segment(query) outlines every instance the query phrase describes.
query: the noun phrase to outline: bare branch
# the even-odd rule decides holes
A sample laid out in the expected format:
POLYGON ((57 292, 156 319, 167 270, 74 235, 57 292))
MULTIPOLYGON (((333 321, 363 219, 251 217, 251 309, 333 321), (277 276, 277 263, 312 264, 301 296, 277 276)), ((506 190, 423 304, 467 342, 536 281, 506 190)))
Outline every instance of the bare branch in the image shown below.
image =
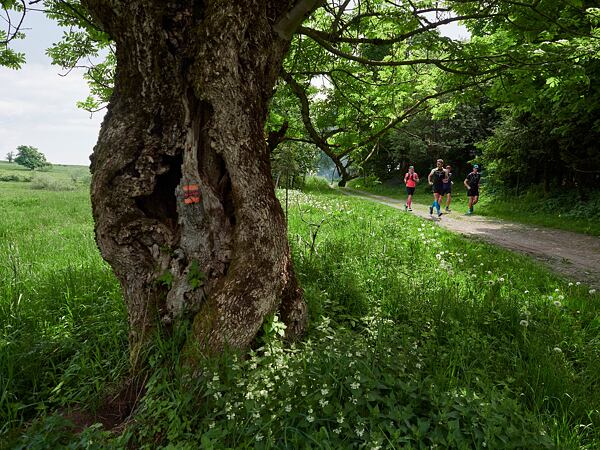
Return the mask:
POLYGON ((278 34, 280 38, 289 41, 306 16, 320 5, 323 0, 298 0, 291 10, 285 13, 285 15, 273 26, 273 30, 278 34))
POLYGON ((27 6, 24 0, 20 0, 22 5, 22 13, 18 23, 16 26, 13 25, 10 16, 10 14, 6 8, 3 8, 6 14, 8 25, 8 29, 6 35, 6 39, 0 41, 0 45, 5 46, 18 36, 20 30, 27 12, 27 6))

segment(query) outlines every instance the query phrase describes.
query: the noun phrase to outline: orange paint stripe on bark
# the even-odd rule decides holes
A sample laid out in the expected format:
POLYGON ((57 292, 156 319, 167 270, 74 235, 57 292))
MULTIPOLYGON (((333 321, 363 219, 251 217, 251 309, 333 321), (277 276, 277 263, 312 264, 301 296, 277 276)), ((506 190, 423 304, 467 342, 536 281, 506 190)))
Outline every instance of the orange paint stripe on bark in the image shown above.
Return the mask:
POLYGON ((200 197, 191 196, 193 197, 188 197, 184 199, 184 203, 187 204, 201 203, 200 202, 200 197))
POLYGON ((196 191, 200 188, 199 187, 197 184, 193 184, 191 185, 187 185, 183 186, 183 190, 186 191, 196 191))

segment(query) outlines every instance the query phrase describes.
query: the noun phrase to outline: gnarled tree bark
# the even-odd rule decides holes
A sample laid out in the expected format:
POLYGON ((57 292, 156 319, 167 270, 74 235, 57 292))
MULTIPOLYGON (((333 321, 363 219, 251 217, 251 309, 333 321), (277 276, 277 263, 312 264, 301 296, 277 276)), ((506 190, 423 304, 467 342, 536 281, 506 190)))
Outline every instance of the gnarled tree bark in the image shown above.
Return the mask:
POLYGON ((288 327, 286 331, 291 339, 303 332, 307 311, 293 271, 283 211, 275 196, 264 130, 267 107, 289 42, 272 29, 282 21, 294 2, 271 0, 183 0, 171 3, 160 0, 82 0, 84 4, 116 42, 117 68, 114 91, 92 158, 92 202, 98 246, 120 280, 128 310, 132 363, 159 321, 170 324, 183 319, 192 319, 191 343, 212 354, 228 347, 242 349, 250 345, 268 314, 278 311, 288 327))

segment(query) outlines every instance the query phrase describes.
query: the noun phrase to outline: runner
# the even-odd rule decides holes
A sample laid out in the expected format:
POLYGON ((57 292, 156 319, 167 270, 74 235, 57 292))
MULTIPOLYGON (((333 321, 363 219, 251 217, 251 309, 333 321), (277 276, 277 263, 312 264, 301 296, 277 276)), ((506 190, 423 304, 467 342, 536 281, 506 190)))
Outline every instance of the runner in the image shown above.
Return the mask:
POLYGON ((438 159, 436 163, 436 168, 432 169, 428 176, 428 182, 432 187, 434 200, 432 204, 429 209, 430 215, 433 215, 433 208, 436 208, 438 217, 441 217, 442 215, 440 203, 442 198, 443 182, 444 179, 447 178, 447 171, 443 168, 443 159, 438 159))
POLYGON ((442 198, 445 194, 446 198, 446 203, 445 212, 451 212, 450 208, 451 200, 452 185, 453 183, 452 179, 453 175, 451 165, 446 166, 447 173, 447 177, 443 181, 443 185, 442 198))
POLYGON ((467 195, 469 199, 469 208, 466 215, 472 215, 474 205, 478 202, 479 192, 479 185, 481 176, 478 172, 479 166, 475 164, 472 172, 468 174, 467 178, 464 180, 464 184, 467 189, 467 195))
POLYGON ((415 191, 416 183, 420 182, 418 174, 414 170, 414 166, 410 165, 408 171, 405 175, 404 180, 406 187, 407 196, 407 200, 405 206, 405 211, 412 211, 412 197, 415 191))

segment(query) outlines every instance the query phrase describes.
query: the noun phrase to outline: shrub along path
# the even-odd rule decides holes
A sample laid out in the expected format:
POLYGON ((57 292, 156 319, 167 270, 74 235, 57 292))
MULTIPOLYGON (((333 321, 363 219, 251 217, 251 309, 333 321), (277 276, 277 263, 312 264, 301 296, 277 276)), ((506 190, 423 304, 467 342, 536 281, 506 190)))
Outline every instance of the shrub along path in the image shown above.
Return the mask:
MULTIPOLYGON (((523 225, 498 219, 492 219, 480 216, 465 216, 460 212, 453 212, 443 215, 439 221, 435 216, 435 221, 444 228, 469 236, 473 236, 508 249, 528 254, 545 263, 552 269, 558 272, 595 288, 600 288, 600 238, 567 231, 523 225)), ((348 195, 359 196, 398 209, 404 210, 404 201, 343 187, 342 192, 348 195)), ((413 214, 431 220, 428 209, 429 205, 413 203, 413 214)))

